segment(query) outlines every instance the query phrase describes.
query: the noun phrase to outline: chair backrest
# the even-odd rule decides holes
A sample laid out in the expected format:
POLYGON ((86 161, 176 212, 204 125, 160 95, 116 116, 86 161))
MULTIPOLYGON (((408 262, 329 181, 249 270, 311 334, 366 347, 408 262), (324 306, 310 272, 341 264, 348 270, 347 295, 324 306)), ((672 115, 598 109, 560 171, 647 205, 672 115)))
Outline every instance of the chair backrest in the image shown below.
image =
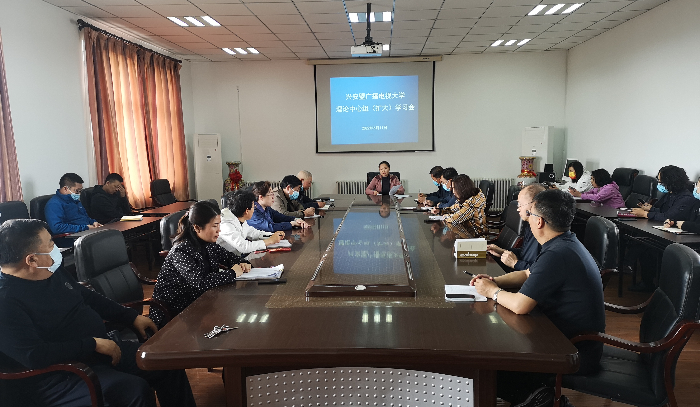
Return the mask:
POLYGON ((646 202, 656 195, 657 178, 646 175, 639 175, 635 177, 633 184, 632 191, 625 201, 626 207, 631 208, 637 207, 640 199, 644 200, 646 202))
POLYGON ((509 203, 505 211, 505 223, 498 236, 495 244, 503 249, 510 250, 514 248, 522 233, 523 221, 517 210, 517 199, 509 203))
POLYGON ((510 202, 514 200, 517 200, 519 194, 522 189, 523 188, 517 185, 512 185, 508 187, 507 200, 507 202, 510 202))
POLYGON ((91 210, 91 200, 93 196, 94 192, 94 187, 90 187, 88 188, 84 188, 81 192, 80 196, 80 200, 88 215, 92 218, 93 216, 91 210))
MULTIPOLYGON (((372 179, 378 175, 379 175, 379 172, 368 172, 367 175, 367 184, 369 184, 372 180, 372 179)), ((390 170, 390 175, 394 175, 400 180, 401 180, 400 173, 398 172, 391 172, 390 170)))
POLYGON ((29 219, 29 213, 26 204, 22 201, 9 201, 7 202, 0 203, 0 224, 7 220, 12 219, 29 219))
MULTIPOLYGON (((74 253, 78 278, 80 281, 87 282, 100 294, 119 303, 123 303, 143 300, 143 291, 142 286, 131 267, 128 256, 127 249, 122 233, 112 229, 106 229, 80 237, 75 243, 75 249, 74 253)), ((142 313, 142 309, 136 308, 137 312, 142 313)))
POLYGON ((33 219, 38 219, 46 221, 44 210, 47 203, 54 195, 44 195, 33 198, 30 202, 30 217, 33 219))
POLYGON ((488 213, 493 204, 494 200, 495 191, 494 184, 488 180, 480 181, 478 186, 481 191, 485 195, 486 201, 485 213, 488 213))
POLYGON ((583 243, 596 262, 600 270, 613 269, 617 268, 618 258, 618 253, 619 231, 616 225, 611 221, 599 216, 595 216, 589 218, 586 224, 584 241, 583 243))
POLYGON ((227 208, 229 204, 233 198, 233 196, 235 193, 235 191, 231 191, 223 194, 221 198, 221 208, 227 208))
POLYGON ((154 205, 159 206, 163 206, 171 204, 177 202, 176 198, 172 192, 170 185, 169 180, 165 179, 158 179, 152 181, 150 185, 151 195, 154 205))
MULTIPOLYGON (((688 247, 680 244, 670 244, 664 251, 662 260, 659 284, 644 312, 640 327, 640 342, 650 342, 657 341, 668 335, 677 323, 683 320, 698 320, 698 306, 700 298, 700 255, 688 247)), ((664 378, 664 360, 668 351, 642 355, 651 373, 651 384, 655 395, 665 395, 664 378)), ((677 359, 681 350, 674 354, 677 359)), ((673 361, 673 374, 675 370, 675 361, 673 361)))
POLYGON ((640 172, 636 169, 620 167, 615 169, 612 174, 612 180, 619 186, 619 190, 624 200, 629 196, 632 191, 634 180, 639 173, 640 172))
POLYGON ((161 245, 163 251, 169 251, 172 247, 172 241, 177 233, 178 225, 180 220, 185 214, 188 210, 183 210, 170 214, 162 218, 160 222, 161 245))

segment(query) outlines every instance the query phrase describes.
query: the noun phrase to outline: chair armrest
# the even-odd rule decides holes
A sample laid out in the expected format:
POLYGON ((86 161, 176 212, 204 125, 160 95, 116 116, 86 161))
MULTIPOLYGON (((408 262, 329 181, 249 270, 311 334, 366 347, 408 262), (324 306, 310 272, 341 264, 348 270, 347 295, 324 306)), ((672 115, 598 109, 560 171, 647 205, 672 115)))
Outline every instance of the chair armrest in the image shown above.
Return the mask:
POLYGON ((0 379, 21 379, 55 371, 65 371, 73 373, 79 376, 86 384, 88 388, 93 406, 104 407, 101 386, 97 376, 89 366, 79 362, 70 362, 66 363, 52 365, 42 369, 6 371, 0 368, 0 379))
POLYGON ((629 307, 617 305, 616 304, 604 303, 605 308, 606 310, 622 314, 636 314, 644 312, 646 308, 651 300, 651 297, 644 302, 644 303, 629 307))
POLYGON ((131 262, 129 263, 130 265, 132 270, 136 276, 139 281, 143 284, 152 285, 156 284, 157 280, 152 279, 142 276, 138 271, 135 265, 131 262))
POLYGON ((160 257, 164 257, 163 258, 167 257, 167 256, 169 252, 169 250, 164 250, 159 252, 160 257))
POLYGON ((86 281, 80 281, 77 283, 93 291, 95 291, 94 287, 88 282, 86 281))
POLYGON ((680 321, 671 331, 666 337, 658 341, 646 343, 635 342, 626 340, 602 333, 591 333, 579 335, 571 339, 572 344, 584 341, 592 341, 601 342, 619 348, 641 353, 654 353, 666 350, 674 346, 683 339, 688 332, 700 329, 700 323, 696 321, 680 321))
POLYGON ((146 305, 160 309, 164 315, 164 319, 167 323, 171 318, 171 314, 169 310, 165 304, 159 300, 152 298, 147 298, 142 300, 125 303, 120 304, 126 307, 133 308, 140 306, 146 305))
POLYGON ((62 238, 71 235, 71 233, 63 233, 61 234, 56 234, 51 236, 52 239, 62 238))

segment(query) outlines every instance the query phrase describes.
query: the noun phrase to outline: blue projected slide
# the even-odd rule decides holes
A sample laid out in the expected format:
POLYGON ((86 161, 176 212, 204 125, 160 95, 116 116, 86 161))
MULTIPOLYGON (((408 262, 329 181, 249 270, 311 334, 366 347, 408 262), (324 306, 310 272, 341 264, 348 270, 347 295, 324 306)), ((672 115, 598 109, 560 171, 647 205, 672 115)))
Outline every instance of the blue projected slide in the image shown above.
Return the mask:
POLYGON ((391 143, 407 143, 418 142, 418 75, 411 76, 347 77, 330 77, 331 127, 331 145, 391 143))

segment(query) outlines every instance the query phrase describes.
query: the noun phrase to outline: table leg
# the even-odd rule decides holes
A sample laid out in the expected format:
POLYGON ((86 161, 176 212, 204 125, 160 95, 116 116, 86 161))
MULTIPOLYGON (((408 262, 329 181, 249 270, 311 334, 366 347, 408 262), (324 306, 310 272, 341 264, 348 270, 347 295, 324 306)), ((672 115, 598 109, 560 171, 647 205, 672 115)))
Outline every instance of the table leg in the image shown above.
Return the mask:
POLYGON ((496 382, 497 372, 492 370, 478 370, 478 378, 475 383, 475 390, 476 394, 475 397, 476 399, 474 405, 481 407, 496 407, 496 394, 497 384, 496 382))
POLYGON ((246 398, 246 379, 242 371, 242 368, 237 366, 225 366, 223 369, 223 379, 225 388, 226 400, 226 407, 244 407, 247 405, 246 398))

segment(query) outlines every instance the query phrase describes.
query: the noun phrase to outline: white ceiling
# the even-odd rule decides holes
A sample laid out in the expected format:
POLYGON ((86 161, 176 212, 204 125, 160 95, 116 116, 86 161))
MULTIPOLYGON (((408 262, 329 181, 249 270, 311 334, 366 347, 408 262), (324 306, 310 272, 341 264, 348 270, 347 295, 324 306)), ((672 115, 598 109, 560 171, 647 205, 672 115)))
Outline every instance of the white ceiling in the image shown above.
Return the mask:
MULTIPOLYGON (((92 21, 107 29, 113 28, 164 50, 182 59, 196 61, 263 60, 344 58, 350 57, 350 46, 362 43, 366 34, 366 23, 349 23, 347 13, 365 13, 367 1, 344 0, 43 0, 92 21), (165 17, 210 16, 221 23, 222 27, 180 27, 165 17), (253 47, 260 51, 259 55, 228 55, 223 48, 253 47)), ((512 52, 534 52, 569 49, 657 6, 668 0, 566 0, 567 7, 574 3, 585 3, 579 9, 568 15, 526 16, 537 4, 558 4, 556 0, 371 0, 373 12, 394 11, 394 22, 373 22, 371 33, 374 41, 390 45, 390 50, 383 53, 389 56, 443 55, 473 53, 512 52), (521 40, 527 38, 532 40, 526 44, 494 47, 490 45, 497 40, 521 40)))

